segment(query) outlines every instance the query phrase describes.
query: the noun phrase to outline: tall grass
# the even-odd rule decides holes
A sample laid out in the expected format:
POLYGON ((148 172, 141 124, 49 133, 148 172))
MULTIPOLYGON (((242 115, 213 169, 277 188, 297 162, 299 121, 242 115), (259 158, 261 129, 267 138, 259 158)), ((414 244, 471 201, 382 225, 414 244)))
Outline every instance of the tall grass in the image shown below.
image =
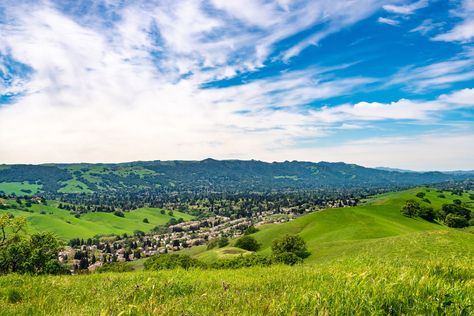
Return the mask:
POLYGON ((321 314, 346 315, 399 315, 403 314, 422 315, 447 314, 454 315, 472 315, 474 311, 474 271, 469 257, 459 258, 448 257, 425 261, 404 259, 399 261, 364 258, 360 257, 322 265, 255 267, 236 270, 174 270, 159 272, 110 273, 76 276, 48 276, 34 277, 14 275, 0 277, 0 302, 2 306, 2 315, 48 315, 52 314, 69 315, 315 315, 321 314), (13 288, 21 297, 11 301, 7 296, 13 288))

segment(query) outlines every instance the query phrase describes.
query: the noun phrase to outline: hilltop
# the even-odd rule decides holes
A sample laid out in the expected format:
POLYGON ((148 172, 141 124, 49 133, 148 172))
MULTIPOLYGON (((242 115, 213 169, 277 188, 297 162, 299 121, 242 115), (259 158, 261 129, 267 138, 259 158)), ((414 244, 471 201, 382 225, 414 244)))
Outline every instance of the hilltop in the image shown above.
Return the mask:
POLYGON ((406 172, 368 168, 353 164, 320 162, 316 163, 310 162, 289 161, 268 163, 254 160, 222 160, 207 159, 200 161, 157 161, 110 164, 55 164, 33 165, 0 165, 0 190, 7 194, 23 195, 44 193, 52 195, 74 193, 151 191, 152 192, 264 192, 276 190, 294 190, 327 189, 337 190, 359 188, 389 188, 393 189, 437 183, 452 180, 460 180, 472 177, 472 173, 406 172))

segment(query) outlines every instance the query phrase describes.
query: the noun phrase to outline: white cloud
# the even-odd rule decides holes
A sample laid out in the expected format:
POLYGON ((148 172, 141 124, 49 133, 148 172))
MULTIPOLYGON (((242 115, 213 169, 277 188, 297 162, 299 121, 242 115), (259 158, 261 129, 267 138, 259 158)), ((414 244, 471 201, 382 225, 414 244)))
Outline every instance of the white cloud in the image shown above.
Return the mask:
MULTIPOLYGON (((103 29, 101 21, 90 22, 94 15, 87 17, 87 22, 64 15, 49 4, 30 4, 27 9, 12 5, 7 8, 10 20, 0 26, 0 51, 33 68, 31 78, 16 85, 28 93, 15 103, 0 108, 0 155, 2 163, 27 162, 65 162, 84 161, 97 162, 166 159, 198 159, 210 156, 221 158, 259 158, 269 160, 293 156, 298 159, 305 159, 316 150, 297 150, 300 139, 316 139, 338 131, 371 128, 367 122, 391 119, 430 120, 449 107, 453 108, 470 106, 471 90, 463 90, 432 101, 401 100, 390 104, 361 102, 356 104, 309 110, 304 105, 353 92, 377 80, 373 78, 359 77, 337 79, 330 73, 340 68, 315 68, 278 74, 272 77, 225 88, 202 89, 202 84, 213 79, 230 77, 242 71, 248 71, 260 66, 272 52, 272 45, 277 41, 317 23, 334 24, 325 32, 333 32, 366 16, 372 9, 365 8, 375 2, 341 2, 333 6, 334 1, 308 2, 314 10, 304 10, 302 5, 285 0, 271 5, 266 2, 251 2, 249 12, 240 12, 242 3, 215 2, 225 15, 211 15, 202 8, 201 2, 166 1, 159 5, 142 4, 121 8, 120 17, 111 28, 103 29), (234 19, 248 25, 258 15, 263 19, 253 25, 261 31, 251 33, 227 21, 234 19), (150 51, 160 56, 158 61, 151 56, 150 51), (154 24, 157 34, 150 33, 154 24), (345 21, 336 23, 337 18, 345 21)), ((459 74, 467 65, 459 62, 443 66, 452 70, 438 73, 459 74)), ((341 147, 333 150, 335 160, 346 160, 341 147)), ((307 43, 300 43, 295 53, 306 47, 307 43)), ((432 69, 430 79, 437 78, 437 71, 432 69)))
POLYGON ((381 17, 379 17, 378 20, 379 23, 384 24, 385 24, 393 26, 397 26, 401 23, 398 21, 393 19, 381 17))
POLYGON ((466 43, 471 42, 474 37, 474 0, 463 0, 461 6, 457 10, 453 11, 453 15, 462 19, 462 21, 449 31, 445 33, 439 34, 434 37, 433 40, 451 42, 459 42, 466 43))
POLYGON ((470 50, 463 52, 454 58, 445 61, 433 63, 425 66, 409 66, 402 69, 391 77, 386 86, 397 84, 401 84, 407 87, 406 89, 416 92, 422 92, 428 90, 443 88, 448 87, 453 83, 467 81, 474 78, 474 56, 470 50))
POLYGON ((412 32, 417 32, 423 35, 426 35, 432 31, 437 29, 443 26, 445 24, 441 22, 435 22, 431 19, 426 19, 418 26, 409 31, 412 32))
POLYGON ((398 14, 409 15, 420 9, 427 7, 429 4, 428 0, 420 0, 407 5, 391 5, 393 4, 385 5, 384 4, 383 9, 389 12, 398 14))

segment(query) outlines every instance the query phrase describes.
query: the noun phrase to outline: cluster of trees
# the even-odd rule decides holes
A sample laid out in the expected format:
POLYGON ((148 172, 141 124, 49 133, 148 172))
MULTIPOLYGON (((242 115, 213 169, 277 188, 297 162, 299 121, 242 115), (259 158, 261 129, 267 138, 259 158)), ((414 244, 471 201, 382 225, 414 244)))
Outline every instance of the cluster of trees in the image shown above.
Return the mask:
POLYGON ((11 273, 51 274, 67 273, 67 269, 58 261, 58 254, 63 245, 52 233, 37 233, 30 235, 25 232, 26 219, 22 217, 14 217, 9 214, 0 214, 0 274, 11 273))
POLYGON ((308 210, 314 210, 318 207, 324 207, 327 203, 336 201, 336 206, 353 206, 362 198, 368 195, 383 192, 379 190, 325 190, 305 190, 290 192, 243 192, 230 194, 210 192, 203 194, 199 194, 186 192, 165 194, 151 191, 127 192, 112 192, 85 194, 65 194, 57 196, 51 196, 51 198, 59 198, 61 202, 59 207, 79 214, 90 212, 111 212, 122 211, 126 216, 126 211, 144 207, 153 207, 179 211, 188 213, 200 218, 218 215, 237 218, 250 217, 262 212, 272 211, 279 212, 283 209, 301 214, 308 210))
POLYGON ((443 204, 440 210, 436 211, 431 207, 424 206, 415 200, 411 199, 406 201, 401 210, 402 214, 408 217, 419 217, 432 222, 439 220, 445 223, 448 227, 461 228, 469 226, 474 226, 474 219, 472 218, 472 214, 470 210, 463 206, 461 200, 455 199, 452 204, 443 204))

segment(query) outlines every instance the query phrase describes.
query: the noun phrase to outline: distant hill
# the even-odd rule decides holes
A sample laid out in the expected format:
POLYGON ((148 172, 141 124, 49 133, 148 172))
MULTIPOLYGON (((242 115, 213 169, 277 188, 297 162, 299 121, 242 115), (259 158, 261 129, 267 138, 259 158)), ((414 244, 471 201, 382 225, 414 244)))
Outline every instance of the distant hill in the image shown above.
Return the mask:
POLYGON ((9 194, 35 194, 39 192, 50 193, 84 193, 114 191, 124 191, 131 192, 141 190, 168 192, 174 191, 203 192, 238 192, 282 190, 318 189, 336 188, 340 189, 357 187, 372 188, 383 188, 404 187, 436 183, 452 180, 460 180, 474 177, 473 173, 412 172, 385 170, 364 167, 354 164, 322 162, 315 163, 311 162, 290 161, 269 163, 260 161, 224 160, 205 159, 201 161, 157 161, 110 164, 55 164, 33 165, 0 165, 0 191, 9 194))

